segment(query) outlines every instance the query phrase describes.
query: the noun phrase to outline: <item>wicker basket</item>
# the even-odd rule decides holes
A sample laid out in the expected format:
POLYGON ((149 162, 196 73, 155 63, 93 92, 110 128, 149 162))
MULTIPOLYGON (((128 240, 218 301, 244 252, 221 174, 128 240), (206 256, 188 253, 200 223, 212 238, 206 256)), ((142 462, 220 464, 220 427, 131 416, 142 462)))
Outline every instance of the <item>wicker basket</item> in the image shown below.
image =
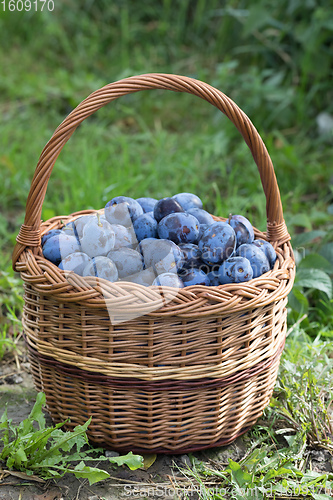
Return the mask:
POLYGON ((286 301, 294 281, 295 267, 289 235, 284 221, 280 196, 273 165, 261 138, 248 117, 227 96, 205 83, 186 77, 162 74, 148 74, 122 80, 108 85, 90 95, 58 127, 41 154, 28 196, 25 221, 20 230, 13 256, 13 268, 20 272, 25 286, 23 325, 36 388, 45 392, 48 410, 56 423, 70 417, 69 429, 93 416, 88 435, 92 443, 123 451, 181 453, 226 444, 248 430, 256 421, 269 401, 275 383, 286 332, 286 301), (214 287, 192 286, 176 291, 170 288, 146 287, 127 282, 112 283, 94 278, 82 278, 72 273, 67 275, 42 256, 41 235, 77 217, 82 212, 41 222, 41 212, 48 181, 54 164, 63 147, 81 122, 107 103, 126 94, 149 89, 164 89, 190 93, 202 98, 220 109, 237 127, 250 149, 258 168, 267 202, 267 232, 263 233, 255 229, 255 235, 271 242, 276 250, 278 258, 272 270, 246 283, 214 287))

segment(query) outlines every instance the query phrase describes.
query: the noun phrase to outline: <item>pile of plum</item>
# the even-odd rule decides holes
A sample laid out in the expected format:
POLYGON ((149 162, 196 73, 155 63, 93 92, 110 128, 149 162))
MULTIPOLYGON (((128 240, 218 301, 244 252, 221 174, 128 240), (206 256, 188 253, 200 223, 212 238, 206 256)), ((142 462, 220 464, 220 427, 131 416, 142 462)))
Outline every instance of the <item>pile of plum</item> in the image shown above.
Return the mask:
POLYGON ((151 198, 139 198, 135 200, 124 196, 115 197, 106 204, 105 209, 89 215, 83 215, 68 223, 61 229, 50 230, 42 238, 43 256, 65 271, 72 271, 81 276, 95 276, 114 282, 118 280, 134 282, 145 286, 160 285, 182 288, 193 285, 217 286, 221 284, 245 282, 258 277, 272 269, 276 260, 276 252, 270 243, 261 239, 255 239, 253 228, 249 220, 241 215, 230 215, 228 221, 214 221, 213 217, 205 210, 199 197, 190 193, 180 193, 170 197, 158 200, 151 198))

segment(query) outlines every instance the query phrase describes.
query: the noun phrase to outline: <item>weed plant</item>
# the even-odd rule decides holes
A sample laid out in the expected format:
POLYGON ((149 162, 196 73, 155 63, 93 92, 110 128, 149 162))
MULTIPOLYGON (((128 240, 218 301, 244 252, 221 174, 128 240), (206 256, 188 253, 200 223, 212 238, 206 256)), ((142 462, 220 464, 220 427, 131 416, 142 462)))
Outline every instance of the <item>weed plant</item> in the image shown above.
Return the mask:
POLYGON ((12 420, 7 417, 7 408, 0 419, 0 442, 2 443, 0 455, 0 462, 4 463, 8 468, 24 472, 28 478, 33 475, 45 478, 59 478, 68 473, 74 474, 76 478, 87 478, 90 485, 109 477, 109 473, 104 470, 86 465, 85 460, 101 462, 105 461, 120 466, 126 464, 132 471, 144 465, 141 455, 135 455, 131 452, 125 455, 116 457, 107 457, 102 454, 103 450, 89 447, 86 432, 91 421, 91 417, 84 425, 78 425, 71 431, 65 431, 61 429, 67 421, 59 423, 54 426, 47 427, 43 410, 46 400, 44 393, 38 393, 35 404, 29 416, 16 427, 12 425, 12 420), (38 427, 37 431, 34 425, 38 427))

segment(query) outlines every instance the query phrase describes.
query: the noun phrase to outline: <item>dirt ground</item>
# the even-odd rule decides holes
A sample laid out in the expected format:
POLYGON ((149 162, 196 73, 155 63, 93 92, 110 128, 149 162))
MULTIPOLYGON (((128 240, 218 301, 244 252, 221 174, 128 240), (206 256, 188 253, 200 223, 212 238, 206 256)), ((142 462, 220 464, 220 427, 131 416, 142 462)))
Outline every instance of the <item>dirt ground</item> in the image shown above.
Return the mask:
MULTIPOLYGON (((127 498, 156 499, 181 499, 186 498, 195 500, 199 497, 197 493, 201 486, 184 477, 179 471, 179 467, 185 469, 191 466, 190 458, 186 455, 159 455, 154 463, 146 469, 132 471, 125 466, 119 467, 105 466, 105 461, 97 466, 95 461, 92 466, 103 468, 109 472, 110 478, 90 486, 86 479, 77 479, 71 474, 66 474, 61 480, 53 481, 33 481, 29 478, 11 473, 0 469, 0 500, 115 500, 127 498)), ((7 402, 8 416, 16 425, 28 416, 35 402, 36 392, 29 370, 29 364, 23 357, 23 361, 6 361, 0 363, 0 417, 3 412, 7 402)), ((229 446, 217 448, 192 454, 201 460, 213 463, 217 461, 222 465, 228 465, 228 457, 236 461, 240 460, 246 452, 246 434, 229 446)), ((312 458, 313 470, 333 472, 331 457, 326 457, 324 452, 315 450, 312 458)), ((150 457, 146 456, 148 464, 150 457)))

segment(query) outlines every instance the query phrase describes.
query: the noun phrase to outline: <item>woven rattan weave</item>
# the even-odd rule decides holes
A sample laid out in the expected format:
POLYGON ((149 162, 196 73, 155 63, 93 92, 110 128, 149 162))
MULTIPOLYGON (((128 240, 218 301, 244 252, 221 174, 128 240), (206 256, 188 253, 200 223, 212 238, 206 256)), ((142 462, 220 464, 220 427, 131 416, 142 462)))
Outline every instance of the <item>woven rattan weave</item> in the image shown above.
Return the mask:
POLYGON ((260 136, 249 119, 232 100, 216 89, 200 81, 175 75, 151 74, 125 79, 108 85, 90 95, 72 112, 56 130, 40 156, 27 201, 25 221, 19 233, 13 255, 13 267, 21 273, 25 288, 23 319, 24 331, 36 387, 45 392, 49 412, 56 422, 70 417, 70 427, 83 423, 92 415, 88 435, 92 442, 119 450, 147 451, 179 453, 228 443, 251 427, 269 402, 275 382, 286 333, 286 301, 294 281, 295 267, 289 235, 284 221, 280 196, 272 162, 260 136), (42 256, 41 236, 50 229, 57 228, 87 211, 41 221, 41 212, 48 181, 57 158, 63 147, 81 122, 107 103, 126 94, 148 89, 165 89, 193 94, 204 99, 218 108, 235 124, 249 147, 258 167, 267 203, 267 232, 255 231, 255 236, 272 242, 278 257, 272 270, 246 283, 215 287, 193 286, 176 291, 172 288, 146 287, 123 281, 114 283, 91 277, 83 278, 72 273, 66 274, 42 256))

